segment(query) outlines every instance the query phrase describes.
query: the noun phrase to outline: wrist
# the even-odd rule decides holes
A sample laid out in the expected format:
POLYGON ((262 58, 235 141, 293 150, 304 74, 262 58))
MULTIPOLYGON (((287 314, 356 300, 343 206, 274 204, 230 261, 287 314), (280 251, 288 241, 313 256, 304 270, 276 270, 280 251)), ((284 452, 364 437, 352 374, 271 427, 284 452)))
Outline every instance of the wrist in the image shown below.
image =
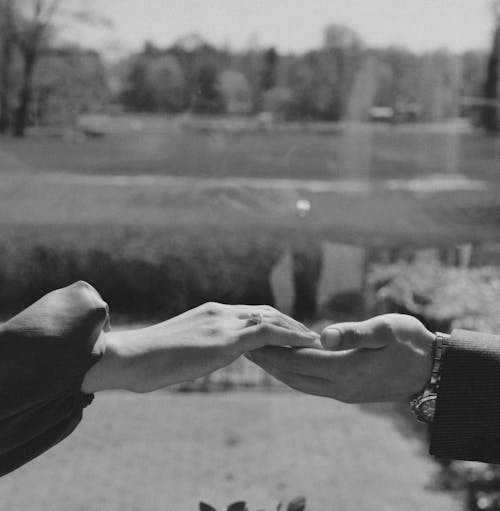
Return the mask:
POLYGON ((86 373, 82 386, 83 393, 94 393, 99 391, 119 389, 126 390, 134 390, 134 385, 137 379, 135 372, 134 358, 139 354, 134 355, 130 338, 131 331, 124 331, 120 332, 108 332, 100 335, 105 335, 105 349, 102 358, 86 373))
POLYGON ((423 391, 432 374, 435 342, 435 334, 425 328, 422 323, 418 322, 418 325, 414 326, 412 331, 408 331, 407 335, 413 348, 415 360, 412 362, 411 383, 408 396, 413 396, 423 391))
POLYGON ((420 383, 420 387, 415 392, 421 392, 430 379, 432 374, 435 353, 436 343, 436 334, 424 328, 424 331, 421 336, 420 342, 422 353, 422 378, 420 383))
POLYGON ((431 373, 423 389, 419 392, 411 399, 410 404, 412 410, 420 422, 429 423, 433 423, 441 375, 441 364, 446 347, 449 335, 437 332, 434 336, 434 344, 431 373))

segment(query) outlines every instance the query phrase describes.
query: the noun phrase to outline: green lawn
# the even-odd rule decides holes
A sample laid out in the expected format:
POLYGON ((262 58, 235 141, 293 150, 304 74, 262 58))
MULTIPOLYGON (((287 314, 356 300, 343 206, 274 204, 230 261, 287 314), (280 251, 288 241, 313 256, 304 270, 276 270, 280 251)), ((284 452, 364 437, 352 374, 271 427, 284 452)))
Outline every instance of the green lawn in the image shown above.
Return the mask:
POLYGON ((129 117, 121 122, 126 127, 105 137, 72 144, 57 137, 39 136, 22 140, 0 139, 0 222, 5 230, 12 224, 17 231, 32 228, 59 230, 64 226, 112 230, 121 225, 151 232, 191 232, 195 236, 212 231, 233 232, 243 230, 277 232, 309 230, 343 243, 396 245, 401 244, 428 245, 487 240, 500 237, 497 219, 500 215, 500 139, 469 131, 462 124, 399 126, 345 125, 334 132, 300 131, 249 132, 197 131, 182 129, 173 121, 143 120, 143 131, 131 132, 129 117), (312 203, 311 213, 305 221, 297 217, 296 200, 307 197, 312 203))
POLYGON ((145 123, 142 131, 131 131, 124 120, 125 128, 102 138, 90 140, 84 143, 71 143, 55 137, 32 137, 27 140, 0 139, 0 170, 57 171, 76 173, 115 174, 154 174, 219 178, 241 176, 249 177, 313 179, 387 179, 421 177, 429 174, 456 173, 475 178, 499 181, 500 138, 488 137, 478 132, 469 132, 461 124, 400 126, 346 125, 333 132, 318 132, 312 125, 309 131, 234 132, 222 131, 195 131, 181 128, 173 121, 161 123, 145 123))
POLYGON ((418 440, 405 434, 388 414, 368 413, 356 407, 285 391, 262 392, 248 391, 210 394, 182 394, 162 393, 140 396, 110 393, 97 396, 95 403, 85 413, 84 422, 72 436, 46 455, 0 481, 0 498, 2 511, 80 511, 194 511, 200 498, 221 507, 239 498, 246 498, 253 509, 269 508, 281 498, 291 498, 301 493, 309 499, 308 511, 418 511, 425 510, 456 511, 460 506, 452 496, 432 489, 435 467, 418 440))

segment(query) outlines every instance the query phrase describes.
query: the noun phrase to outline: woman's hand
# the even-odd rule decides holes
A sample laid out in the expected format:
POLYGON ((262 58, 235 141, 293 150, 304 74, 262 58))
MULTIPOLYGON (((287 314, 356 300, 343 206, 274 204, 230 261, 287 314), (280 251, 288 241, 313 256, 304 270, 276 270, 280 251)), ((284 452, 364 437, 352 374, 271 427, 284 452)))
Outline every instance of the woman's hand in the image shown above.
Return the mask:
POLYGON ((317 343, 319 336, 300 323, 268 306, 225 305, 216 303, 208 303, 162 323, 143 329, 107 334, 105 355, 86 375, 82 387, 83 392, 92 393, 100 390, 121 388, 137 392, 149 392, 172 384, 196 379, 227 365, 245 353, 266 346, 310 347, 317 343), (261 324, 253 324, 249 319, 251 313, 263 316, 261 324))

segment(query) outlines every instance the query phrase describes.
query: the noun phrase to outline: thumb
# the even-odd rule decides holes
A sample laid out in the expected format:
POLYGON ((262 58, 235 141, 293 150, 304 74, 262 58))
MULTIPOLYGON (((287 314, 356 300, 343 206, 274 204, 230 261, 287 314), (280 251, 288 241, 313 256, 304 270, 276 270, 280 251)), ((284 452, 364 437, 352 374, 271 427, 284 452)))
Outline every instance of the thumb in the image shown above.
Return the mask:
POLYGON ((340 323, 329 326, 324 329, 321 335, 321 343, 326 350, 338 351, 361 348, 368 349, 377 349, 385 346, 391 342, 392 337, 388 325, 382 322, 378 316, 365 321, 340 323))

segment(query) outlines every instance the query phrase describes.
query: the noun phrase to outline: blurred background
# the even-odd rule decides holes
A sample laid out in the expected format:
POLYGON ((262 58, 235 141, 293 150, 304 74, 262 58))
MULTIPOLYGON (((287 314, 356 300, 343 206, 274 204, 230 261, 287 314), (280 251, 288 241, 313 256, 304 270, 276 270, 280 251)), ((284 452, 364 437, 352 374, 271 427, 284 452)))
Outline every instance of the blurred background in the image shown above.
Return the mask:
MULTIPOLYGON (((196 0, 0 0, 0 314, 5 319, 54 288, 85 278, 107 299, 116 329, 152 323, 208 301, 273 305, 318 329, 332 321, 357 320, 390 310, 419 316, 429 328, 447 331, 456 326, 500 332, 500 3, 487 0, 353 1, 343 0, 219 0, 211 2, 196 0)), ((291 393, 243 359, 211 377, 146 397, 113 392, 98 396, 75 434, 43 457, 0 481, 1 510, 192 510, 201 499, 220 507, 238 499, 248 500, 251 509, 275 509, 279 500, 305 494, 309 510, 500 510, 500 472, 491 465, 437 461, 427 455, 427 432, 409 416, 406 405, 357 407, 291 393)))

